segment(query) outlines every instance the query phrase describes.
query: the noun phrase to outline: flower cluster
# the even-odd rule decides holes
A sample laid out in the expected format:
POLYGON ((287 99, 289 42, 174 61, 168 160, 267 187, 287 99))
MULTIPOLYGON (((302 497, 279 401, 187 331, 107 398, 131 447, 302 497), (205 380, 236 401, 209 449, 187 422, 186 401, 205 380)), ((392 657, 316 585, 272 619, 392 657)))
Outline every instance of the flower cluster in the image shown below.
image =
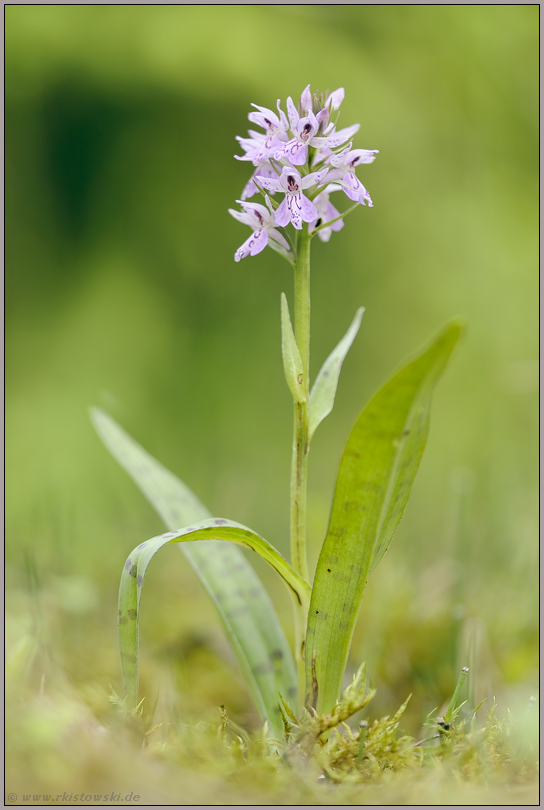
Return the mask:
POLYGON ((359 124, 337 130, 338 111, 344 97, 344 89, 340 88, 331 93, 311 94, 309 84, 301 95, 297 108, 289 96, 287 100, 287 117, 277 101, 277 112, 254 104, 255 110, 248 114, 249 121, 265 131, 249 130, 247 138, 236 137, 244 153, 236 159, 252 162, 254 170, 238 201, 243 211, 228 210, 234 217, 252 228, 252 234, 235 253, 235 260, 261 252, 268 244, 289 259, 292 255, 292 244, 288 232, 281 232, 290 222, 297 231, 302 229, 304 223, 324 241, 328 241, 333 231, 339 231, 344 225, 342 215, 330 201, 330 194, 342 190, 354 204, 350 210, 359 204, 372 206, 370 195, 355 174, 356 166, 373 162, 378 150, 353 149, 351 140, 359 128, 359 124), (258 192, 263 195, 266 205, 246 202, 258 192), (271 200, 269 195, 284 194, 282 201, 271 200))

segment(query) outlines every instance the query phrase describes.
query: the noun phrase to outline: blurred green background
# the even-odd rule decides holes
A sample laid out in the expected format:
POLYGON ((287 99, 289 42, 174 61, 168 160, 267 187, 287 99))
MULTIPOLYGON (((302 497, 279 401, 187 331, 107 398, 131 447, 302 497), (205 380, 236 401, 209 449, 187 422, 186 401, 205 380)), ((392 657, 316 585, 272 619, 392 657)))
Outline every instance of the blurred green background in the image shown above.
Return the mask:
MULTIPOLYGON (((430 440, 405 517, 387 556, 369 584, 352 648, 351 667, 365 659, 379 691, 371 712, 393 712, 411 691, 414 695, 406 724, 416 734, 424 713, 448 700, 462 665, 471 664, 470 699, 497 696, 504 707, 537 688, 537 382, 538 7, 534 5, 235 5, 225 6, 13 5, 6 7, 6 488, 8 652, 32 646, 26 677, 37 686, 44 673, 104 718, 109 690, 121 688, 116 646, 116 597, 121 566, 132 547, 162 530, 161 522, 95 436, 87 414, 90 405, 102 406, 154 455, 187 482, 213 513, 248 524, 287 554, 291 405, 280 362, 280 292, 292 299, 291 268, 271 250, 234 264, 233 253, 250 233, 227 214, 248 178, 248 165, 235 160, 236 135, 246 135, 250 102, 272 107, 311 84, 313 90, 346 88, 340 124, 362 123, 353 146, 381 150, 374 164, 358 170, 375 206, 356 211, 327 245, 314 241, 312 268, 312 375, 347 329, 358 305, 367 307, 360 333, 344 365, 334 412, 315 435, 310 468, 311 553, 314 566, 327 524, 334 480, 343 444, 362 405, 398 366, 452 316, 466 317, 467 334, 436 394, 430 440)), ((224 702, 233 717, 249 726, 255 723, 240 676, 206 597, 181 554, 167 548, 152 565, 142 613, 143 686, 151 705, 169 700, 188 718, 224 702)), ((290 633, 290 598, 271 573, 257 563, 290 633)))

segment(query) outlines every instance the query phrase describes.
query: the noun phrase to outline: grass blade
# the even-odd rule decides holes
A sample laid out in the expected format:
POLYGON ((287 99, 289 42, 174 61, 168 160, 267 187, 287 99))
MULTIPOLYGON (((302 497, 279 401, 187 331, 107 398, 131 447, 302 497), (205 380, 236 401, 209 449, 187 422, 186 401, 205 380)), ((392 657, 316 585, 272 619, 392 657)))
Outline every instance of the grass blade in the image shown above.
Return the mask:
MULTIPOLYGON (((278 692, 296 703, 298 690, 296 669, 293 656, 271 600, 254 570, 239 547, 219 541, 208 540, 197 543, 183 543, 181 548, 213 603, 236 656, 253 700, 261 719, 270 721, 272 733, 277 737, 283 735, 283 724, 278 707, 278 692)), ((95 427, 107 448, 136 483, 170 530, 209 518, 211 514, 185 484, 158 462, 125 432, 109 415, 98 409, 92 409, 91 416, 95 427)))
POLYGON ((358 332, 364 311, 364 307, 360 307, 357 312, 346 334, 326 360, 321 369, 315 381, 310 394, 309 419, 309 438, 311 439, 316 429, 326 416, 332 411, 340 373, 343 362, 358 332))
POLYGON ((354 627, 367 579, 387 549, 404 511, 426 442, 429 424, 429 411, 432 392, 460 335, 461 325, 454 323, 444 329, 428 348, 396 374, 374 397, 360 415, 349 438, 341 461, 328 531, 318 562, 310 606, 306 644, 306 700, 321 713, 331 711, 339 695, 354 627))
MULTIPOLYGON (((296 602, 307 609, 310 596, 310 587, 278 552, 260 536, 243 525, 220 518, 213 518, 182 529, 171 531, 141 543, 128 557, 122 573, 119 595, 119 610, 118 617, 119 641, 124 682, 130 706, 135 707, 138 702, 138 671, 139 665, 138 642, 138 625, 141 594, 145 574, 153 556, 167 544, 196 541, 228 541, 251 549, 259 554, 280 574, 290 589, 296 602)), ((275 701, 279 703, 279 695, 275 701)))

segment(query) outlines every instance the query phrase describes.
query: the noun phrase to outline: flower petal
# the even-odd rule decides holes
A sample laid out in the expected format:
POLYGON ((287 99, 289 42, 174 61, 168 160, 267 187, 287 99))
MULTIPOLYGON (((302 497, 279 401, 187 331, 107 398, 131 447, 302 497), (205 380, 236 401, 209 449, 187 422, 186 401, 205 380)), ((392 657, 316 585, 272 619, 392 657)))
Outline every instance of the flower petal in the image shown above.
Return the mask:
POLYGON ((332 227, 328 227, 322 229, 318 231, 318 236, 322 242, 327 242, 329 241, 332 234, 332 227))
POLYGON ((281 227, 285 227, 289 223, 290 219, 290 212, 288 206, 287 199, 287 195, 282 202, 279 207, 275 212, 275 223, 281 227))
POLYGON ((252 217, 255 228, 259 228, 270 221, 270 212, 264 205, 257 203, 249 203, 241 200, 236 200, 247 212, 248 216, 252 217))
POLYGON ((248 114, 248 118, 251 122, 256 124, 269 131, 271 131, 280 128, 280 120, 272 110, 255 104, 251 104, 260 112, 251 112, 248 114))
POLYGON ((342 185, 345 193, 351 199, 362 204, 368 204, 371 208, 373 204, 369 194, 363 185, 353 173, 347 173, 344 178, 342 185))
POLYGON ((281 233, 277 229, 273 228, 269 228, 268 231, 269 237, 275 241, 281 246, 288 251, 290 250, 290 245, 281 233))
POLYGON ((326 106, 318 112, 316 116, 317 121, 319 126, 323 125, 323 129, 325 130, 327 126, 329 115, 329 110, 326 106))
POLYGON ((304 165, 307 159, 307 144, 300 142, 297 138, 293 138, 280 149, 276 152, 274 156, 276 160, 287 159, 295 166, 304 165))
POLYGON ((233 209, 228 209, 228 212, 235 218, 244 224, 248 225, 253 226, 253 223, 250 216, 244 211, 244 212, 237 211, 233 209))
POLYGON ((326 146, 332 149, 337 147, 349 140, 360 128, 360 124, 356 124, 352 126, 341 130, 325 137, 318 137, 313 139, 312 145, 317 147, 326 146))
POLYGON ((254 232, 253 237, 253 241, 250 246, 250 254, 253 256, 264 250, 268 243, 269 237, 268 231, 264 228, 254 232))
POLYGON ((287 132, 289 125, 286 117, 280 106, 282 100, 278 99, 277 102, 277 107, 280 118, 281 125, 283 130, 287 132))
POLYGON ((375 150, 355 149, 348 153, 346 158, 350 165, 353 167, 363 164, 367 164, 371 163, 375 160, 375 156, 379 153, 379 150, 375 150))
POLYGON ((239 262, 243 258, 250 255, 250 244, 253 238, 253 235, 247 239, 236 251, 234 255, 235 262, 239 262))
POLYGON ((296 126, 299 120, 299 115, 293 102, 291 97, 288 97, 286 102, 287 106, 289 120, 292 131, 296 131, 296 126))
MULTIPOLYGON (((324 221, 327 222, 335 219, 340 216, 340 212, 329 202, 325 214, 324 221)), ((334 232, 340 231, 344 227, 344 223, 343 219, 337 219, 330 227, 334 232)))
POLYGON ((300 199, 301 216, 302 220, 309 223, 316 219, 318 215, 318 210, 314 203, 312 202, 302 194, 300 194, 301 200, 300 199))
POLYGON ((256 194, 258 190, 253 181, 253 175, 247 183, 242 192, 241 197, 242 200, 246 200, 250 198, 256 194))
POLYGON ((243 258, 249 255, 255 255, 263 250, 268 243, 268 232, 264 229, 259 229, 252 234, 235 253, 235 261, 239 261, 243 258))
POLYGON ((286 196, 287 206, 289 210, 291 222, 292 222, 294 227, 298 230, 302 230, 302 223, 303 219, 301 215, 301 211, 303 204, 303 200, 304 198, 301 192, 294 194, 289 194, 286 196))
POLYGON ((345 92, 343 87, 341 87, 331 93, 327 98, 326 105, 333 110, 338 110, 344 98, 345 92))
POLYGON ((296 168, 289 166, 284 166, 281 175, 278 179, 278 183, 281 189, 286 192, 293 192, 299 189, 301 184, 301 176, 296 168), (295 189, 295 184, 299 188, 295 189))
POLYGON ((309 83, 302 93, 300 99, 300 107, 301 111, 306 112, 312 109, 312 97, 310 89, 310 85, 309 83))
POLYGON ((255 180, 259 186, 273 193, 277 192, 279 189, 279 185, 277 177, 266 177, 259 175, 254 177, 255 180))
POLYGON ((342 180, 346 173, 346 169, 334 168, 329 170, 327 177, 327 182, 332 181, 342 180))
POLYGON ((329 173, 329 169, 327 168, 322 170, 313 172, 301 178, 301 187, 304 189, 309 188, 310 186, 319 184, 329 173))

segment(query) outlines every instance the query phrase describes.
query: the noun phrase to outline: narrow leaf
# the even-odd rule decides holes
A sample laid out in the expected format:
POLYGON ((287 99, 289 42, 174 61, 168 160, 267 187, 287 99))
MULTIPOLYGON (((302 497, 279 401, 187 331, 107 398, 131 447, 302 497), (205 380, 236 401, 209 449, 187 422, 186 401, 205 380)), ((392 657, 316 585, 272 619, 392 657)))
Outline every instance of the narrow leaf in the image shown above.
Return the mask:
POLYGON ((353 321, 346 334, 326 360, 321 369, 315 381, 310 394, 309 419, 309 438, 311 439, 317 427, 332 410, 342 364, 348 352, 359 329, 364 311, 364 307, 360 307, 357 311, 353 321))
MULTIPOLYGON (((126 692, 131 706, 138 705, 138 672, 139 666, 138 643, 138 628, 140 601, 144 577, 153 556, 166 544, 196 541, 227 541, 252 549, 267 561, 283 578, 299 605, 307 607, 310 596, 310 587, 276 550, 260 536, 243 525, 220 518, 213 518, 182 529, 171 531, 141 543, 128 557, 122 573, 119 595, 118 627, 122 669, 126 692)), ((281 698, 278 694, 276 700, 278 704, 281 698)))
MULTIPOLYGON (((297 674, 293 656, 274 607, 264 587, 241 549, 231 544, 208 540, 192 544, 183 544, 181 548, 213 603, 234 651, 258 713, 263 721, 268 719, 273 735, 282 737, 283 725, 278 706, 278 692, 296 703, 298 690, 297 674)), ((185 484, 158 462, 125 432, 109 415, 98 409, 92 409, 91 416, 95 427, 107 448, 132 478, 170 530, 212 517, 210 513, 185 484)))
POLYGON ((339 694, 355 623, 368 577, 386 551, 404 511, 424 449, 428 432, 430 403, 432 392, 460 335, 461 326, 454 322, 442 332, 428 348, 402 369, 377 393, 360 415, 349 438, 341 461, 328 531, 318 562, 310 606, 306 644, 306 700, 320 712, 331 711, 339 694))
POLYGON ((284 369, 286 380, 295 402, 303 402, 306 400, 302 359, 297 345, 292 326, 286 296, 282 292, 281 297, 282 352, 284 369))

